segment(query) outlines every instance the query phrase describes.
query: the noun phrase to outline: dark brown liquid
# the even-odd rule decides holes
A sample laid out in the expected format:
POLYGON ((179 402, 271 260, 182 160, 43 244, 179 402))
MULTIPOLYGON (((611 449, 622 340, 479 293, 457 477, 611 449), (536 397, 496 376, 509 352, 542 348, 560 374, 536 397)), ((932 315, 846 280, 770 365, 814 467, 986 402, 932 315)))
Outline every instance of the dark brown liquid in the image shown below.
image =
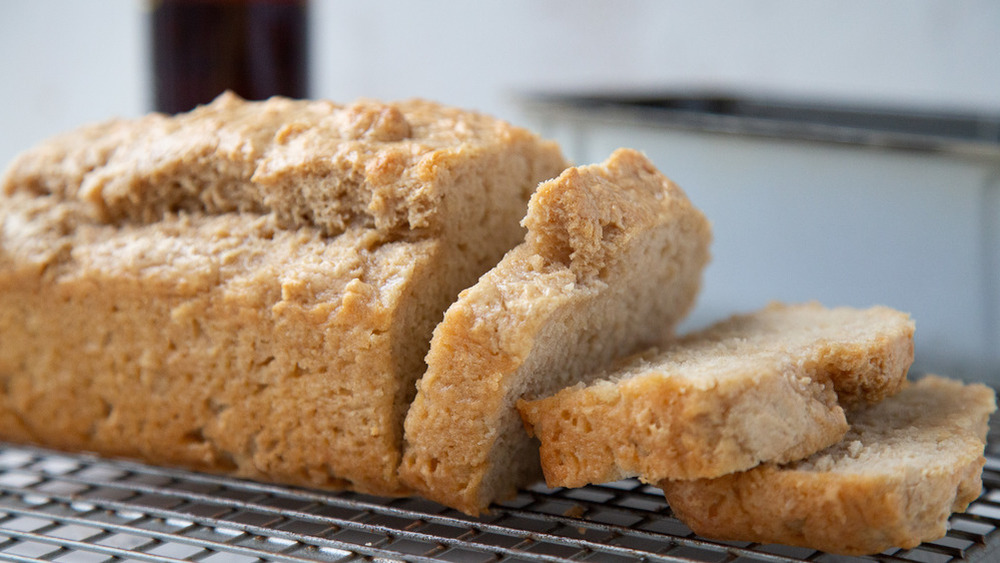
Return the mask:
POLYGON ((162 0, 155 3, 151 16, 154 65, 156 110, 171 113, 186 111, 210 101, 228 88, 246 99, 259 100, 278 94, 301 99, 308 95, 307 69, 308 65, 307 1, 254 1, 162 0))

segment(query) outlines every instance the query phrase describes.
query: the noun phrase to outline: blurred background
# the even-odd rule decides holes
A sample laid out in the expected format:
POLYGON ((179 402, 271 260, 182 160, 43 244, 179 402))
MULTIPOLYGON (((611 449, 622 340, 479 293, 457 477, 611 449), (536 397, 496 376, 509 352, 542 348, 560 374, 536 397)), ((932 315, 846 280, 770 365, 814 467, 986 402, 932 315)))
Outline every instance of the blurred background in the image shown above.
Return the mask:
MULTIPOLYGON (((284 58, 270 78, 303 95, 347 101, 360 97, 394 99, 417 96, 488 112, 557 139, 576 163, 600 161, 619 145, 639 148, 682 187, 715 224, 714 256, 698 306, 686 329, 774 301, 818 300, 829 305, 888 305, 910 312, 917 324, 917 369, 1000 383, 1000 2, 910 0, 821 2, 790 0, 680 2, 672 1, 332 1, 309 3, 300 20, 283 20, 282 31, 249 51, 250 62, 277 54, 284 58)), ((208 41, 205 26, 170 36, 155 25, 165 3, 134 0, 0 2, 0 164, 49 135, 92 121, 179 108, 188 98, 164 98, 164 80, 185 70, 163 68, 163 48, 209 59, 232 46, 232 30, 208 41)))

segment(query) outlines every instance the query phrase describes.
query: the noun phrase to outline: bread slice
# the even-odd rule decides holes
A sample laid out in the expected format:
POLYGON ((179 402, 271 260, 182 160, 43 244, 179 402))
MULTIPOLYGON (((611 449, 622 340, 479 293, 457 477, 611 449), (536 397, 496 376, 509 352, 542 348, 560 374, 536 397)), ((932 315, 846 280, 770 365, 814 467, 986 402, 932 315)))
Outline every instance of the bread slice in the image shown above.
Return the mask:
POLYGON ((837 442, 848 428, 841 404, 881 399, 899 389, 913 359, 913 324, 907 315, 884 307, 865 309, 825 308, 816 303, 785 305, 776 303, 754 313, 735 316, 699 332, 685 336, 664 349, 644 352, 601 374, 598 380, 588 385, 579 384, 542 399, 520 401, 518 407, 528 430, 539 438, 546 481, 551 486, 579 486, 637 476, 646 481, 715 477, 754 466, 763 461, 791 462, 837 442))
POLYGON ((638 152, 621 148, 602 164, 570 169, 555 179, 540 186, 529 204, 526 239, 452 305, 435 331, 427 361, 428 366, 406 420, 406 452, 400 472, 403 479, 426 497, 471 514, 484 510, 492 501, 512 496, 518 488, 540 477, 537 448, 523 429, 514 405, 519 396, 549 393, 579 381, 617 357, 671 336, 675 325, 692 306, 709 256, 710 226, 683 193, 638 152))
POLYGON ((753 469, 715 479, 661 483, 673 512, 699 534, 713 538, 797 545, 840 554, 856 555, 877 553, 892 547, 910 548, 945 535, 950 514, 963 511, 980 494, 984 447, 990 414, 996 409, 994 391, 980 384, 968 384, 929 375, 881 403, 859 407, 847 415, 852 427, 842 441, 804 460, 782 465, 768 463, 753 469))
POLYGON ((524 237, 519 224, 535 186, 568 166, 556 145, 490 117, 424 101, 336 103, 282 99, 249 103, 227 93, 209 105, 175 117, 154 114, 134 120, 115 120, 70 132, 24 153, 3 176, 0 215, 0 437, 307 486, 344 487, 386 495, 410 492, 398 481, 403 419, 413 395, 434 326, 452 301, 524 237))

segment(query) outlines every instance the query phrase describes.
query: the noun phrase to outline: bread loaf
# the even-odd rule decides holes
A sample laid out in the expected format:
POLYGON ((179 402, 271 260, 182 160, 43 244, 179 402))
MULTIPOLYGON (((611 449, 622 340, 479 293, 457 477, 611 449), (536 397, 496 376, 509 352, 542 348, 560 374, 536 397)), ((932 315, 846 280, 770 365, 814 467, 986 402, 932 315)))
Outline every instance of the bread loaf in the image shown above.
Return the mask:
POLYGON ((646 481, 715 477, 754 466, 763 461, 785 462, 801 458, 839 441, 848 428, 841 404, 880 400, 900 389, 913 358, 913 324, 907 315, 884 307, 862 310, 847 308, 827 309, 816 303, 785 305, 776 303, 752 314, 739 315, 684 337, 664 349, 646 351, 602 373, 591 385, 577 384, 545 398, 519 401, 518 406, 527 428, 539 438, 546 481, 551 486, 579 486, 637 476, 646 481))
POLYGON ((350 105, 282 99, 249 103, 227 93, 209 105, 175 117, 156 114, 94 125, 57 137, 19 156, 3 175, 0 214, 0 438, 308 486, 343 487, 385 495, 408 493, 396 476, 401 455, 402 425, 433 329, 450 302, 524 237, 519 222, 537 182, 553 177, 568 166, 556 145, 490 117, 417 100, 389 104, 365 100, 350 105))
POLYGON ((522 427, 514 404, 520 396, 550 393, 584 379, 619 356, 671 337, 675 326, 693 304, 709 254, 710 225, 680 189, 655 169, 648 159, 636 151, 620 149, 602 164, 569 169, 539 187, 529 203, 526 238, 450 307, 434 335, 427 358, 428 367, 405 422, 406 453, 400 470, 403 480, 425 496, 474 515, 486 508, 491 502, 514 495, 516 489, 540 477, 537 447, 522 427))
POLYGON ((768 463, 748 471, 708 480, 661 482, 672 511, 699 534, 720 539, 791 544, 841 554, 856 555, 877 553, 892 547, 910 548, 945 535, 950 514, 962 511, 980 494, 984 447, 989 416, 996 408, 993 390, 979 384, 970 385, 929 375, 879 404, 862 406, 848 413, 851 429, 842 441, 804 460, 781 465, 768 463))

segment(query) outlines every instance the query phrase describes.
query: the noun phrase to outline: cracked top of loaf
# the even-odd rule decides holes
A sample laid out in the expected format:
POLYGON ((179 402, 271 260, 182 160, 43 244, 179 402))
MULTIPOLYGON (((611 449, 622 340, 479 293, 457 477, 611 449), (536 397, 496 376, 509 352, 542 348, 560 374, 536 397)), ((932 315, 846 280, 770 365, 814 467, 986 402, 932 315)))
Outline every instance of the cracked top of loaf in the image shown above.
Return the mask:
POLYGON ((277 97, 261 102, 248 102, 227 91, 211 103, 175 117, 156 113, 132 120, 113 120, 84 127, 54 138, 20 155, 8 168, 0 184, 3 193, 26 192, 79 201, 95 221, 111 224, 152 223, 167 214, 187 212, 213 214, 233 212, 273 214, 281 228, 315 227, 329 237, 356 226, 378 229, 386 239, 411 239, 439 235, 449 222, 447 198, 460 199, 462 194, 447 194, 463 185, 454 177, 454 164, 493 146, 539 141, 532 133, 491 117, 422 100, 387 103, 365 100, 346 105, 325 101, 300 101, 277 97))

